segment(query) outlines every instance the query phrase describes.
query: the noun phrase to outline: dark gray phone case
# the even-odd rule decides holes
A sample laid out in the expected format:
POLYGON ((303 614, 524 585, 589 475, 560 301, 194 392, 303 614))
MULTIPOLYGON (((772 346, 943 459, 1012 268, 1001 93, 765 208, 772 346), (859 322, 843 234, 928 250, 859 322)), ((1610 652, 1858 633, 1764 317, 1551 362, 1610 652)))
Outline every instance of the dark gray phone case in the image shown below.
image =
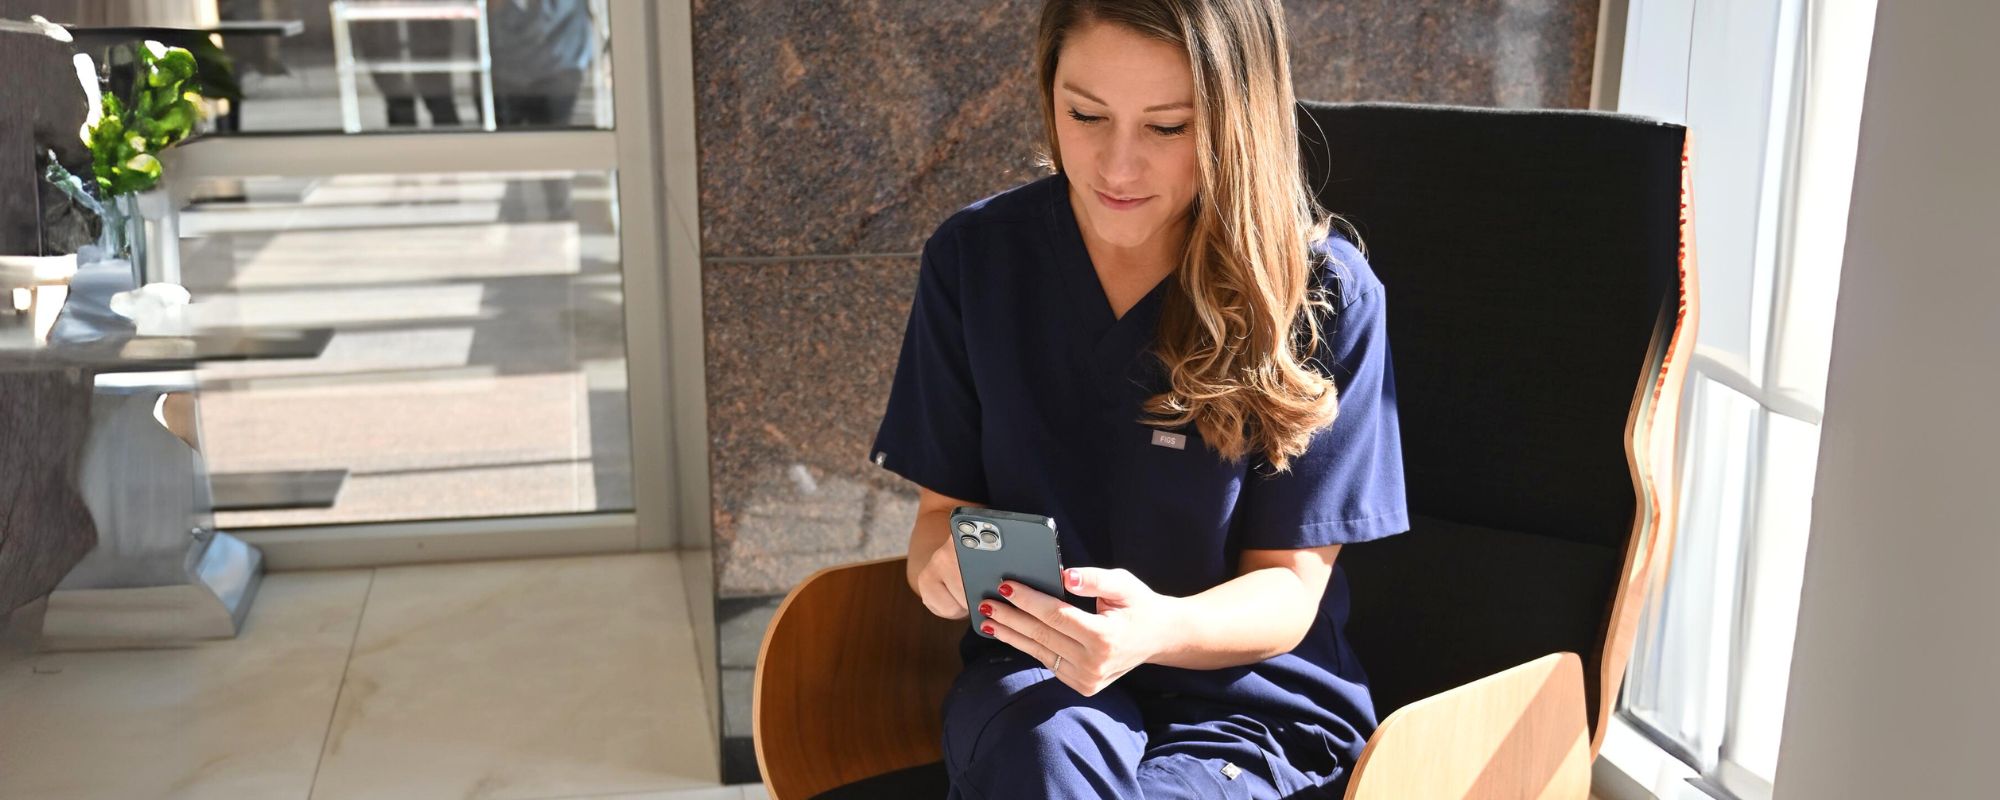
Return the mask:
POLYGON ((951 519, 951 533, 964 586, 972 629, 975 634, 989 639, 996 638, 981 631, 980 627, 987 619, 977 608, 982 600, 1008 601, 997 589, 1002 580, 1018 581, 1057 598, 1063 598, 1059 544, 1054 520, 1046 516, 962 506, 954 509, 951 519), (998 551, 970 548, 961 540, 961 522, 986 523, 997 529, 1001 539, 998 551))

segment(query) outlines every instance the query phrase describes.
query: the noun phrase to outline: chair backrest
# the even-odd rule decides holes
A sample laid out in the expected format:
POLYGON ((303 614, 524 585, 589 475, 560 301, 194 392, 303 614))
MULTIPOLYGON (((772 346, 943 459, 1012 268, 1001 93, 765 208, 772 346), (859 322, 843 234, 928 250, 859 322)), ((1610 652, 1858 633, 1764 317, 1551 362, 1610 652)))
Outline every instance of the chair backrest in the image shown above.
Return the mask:
POLYGON ((1609 708, 1630 649, 1631 624, 1654 545, 1672 528, 1648 442, 1658 414, 1677 397, 1678 376, 1661 404, 1662 378, 1693 324, 1681 270, 1685 128, 1637 117, 1578 111, 1519 111, 1391 104, 1305 103, 1299 105, 1306 178, 1323 205, 1352 223, 1389 294, 1389 327, 1412 523, 1411 533, 1343 550, 1353 601, 1348 634, 1370 677, 1379 713, 1552 652, 1575 651, 1584 661, 1590 724, 1609 708))

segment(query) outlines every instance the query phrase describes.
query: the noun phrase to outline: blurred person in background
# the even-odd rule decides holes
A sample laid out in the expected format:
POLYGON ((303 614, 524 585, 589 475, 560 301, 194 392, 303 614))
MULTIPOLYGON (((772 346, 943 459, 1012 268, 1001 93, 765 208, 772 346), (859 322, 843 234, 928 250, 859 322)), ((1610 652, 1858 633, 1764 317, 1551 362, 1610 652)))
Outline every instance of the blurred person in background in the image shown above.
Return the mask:
MULTIPOLYGON (((588 0, 488 0, 489 35, 493 54, 493 84, 496 122, 499 128, 569 127, 584 77, 596 57, 595 29, 588 0)), ((509 182, 501 203, 501 219, 558 221, 571 218, 569 178, 509 182), (542 203, 531 211, 530 195, 542 203)))
POLYGON ((493 68, 496 119, 499 127, 564 126, 569 125, 582 82, 595 57, 594 27, 588 0, 488 0, 489 34, 494 59, 493 68))
MULTIPOLYGON (((353 26, 354 49, 362 62, 443 61, 453 58, 454 24, 448 20, 410 20, 391 23, 373 22, 353 26)), ((448 72, 406 72, 391 70, 369 70, 370 74, 385 101, 387 126, 394 127, 418 127, 416 108, 419 98, 431 116, 431 127, 455 127, 461 124, 454 96, 453 75, 448 72)))

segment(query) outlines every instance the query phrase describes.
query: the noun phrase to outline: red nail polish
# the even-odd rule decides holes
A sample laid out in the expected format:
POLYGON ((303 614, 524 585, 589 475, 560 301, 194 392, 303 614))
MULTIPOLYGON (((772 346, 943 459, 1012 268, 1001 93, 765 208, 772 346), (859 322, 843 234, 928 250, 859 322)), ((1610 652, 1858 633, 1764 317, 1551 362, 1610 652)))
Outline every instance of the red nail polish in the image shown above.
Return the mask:
POLYGON ((1010 584, 1003 583, 999 585, 999 592, 1005 596, 1011 597, 1013 590, 1010 584))
POLYGON ((989 635, 993 635, 994 630, 991 624, 982 624, 982 630, 985 634, 989 635))
POLYGON ((984 616, 992 616, 992 607, 990 603, 982 603, 980 606, 980 613, 984 616))

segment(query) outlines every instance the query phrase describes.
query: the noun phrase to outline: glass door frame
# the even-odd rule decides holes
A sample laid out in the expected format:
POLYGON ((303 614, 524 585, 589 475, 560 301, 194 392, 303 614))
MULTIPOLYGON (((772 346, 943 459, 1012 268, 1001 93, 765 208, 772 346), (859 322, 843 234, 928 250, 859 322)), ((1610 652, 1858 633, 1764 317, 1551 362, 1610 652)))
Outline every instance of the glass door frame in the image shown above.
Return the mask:
POLYGON ((613 128, 482 132, 264 134, 204 137, 164 154, 167 192, 177 208, 196 182, 213 178, 536 170, 606 171, 615 176, 633 497, 632 511, 245 529, 231 533, 263 550, 267 565, 278 570, 371 566, 384 564, 696 548, 706 548, 705 390, 703 386, 698 253, 691 224, 669 225, 667 193, 687 196, 676 216, 693 216, 691 53, 660 54, 663 46, 690 46, 671 37, 657 7, 643 0, 607 0, 613 128), (686 166, 686 174, 667 175, 662 168, 667 154, 686 166), (661 83, 681 111, 664 113, 659 106, 661 83), (662 135, 662 123, 687 128, 662 135))

